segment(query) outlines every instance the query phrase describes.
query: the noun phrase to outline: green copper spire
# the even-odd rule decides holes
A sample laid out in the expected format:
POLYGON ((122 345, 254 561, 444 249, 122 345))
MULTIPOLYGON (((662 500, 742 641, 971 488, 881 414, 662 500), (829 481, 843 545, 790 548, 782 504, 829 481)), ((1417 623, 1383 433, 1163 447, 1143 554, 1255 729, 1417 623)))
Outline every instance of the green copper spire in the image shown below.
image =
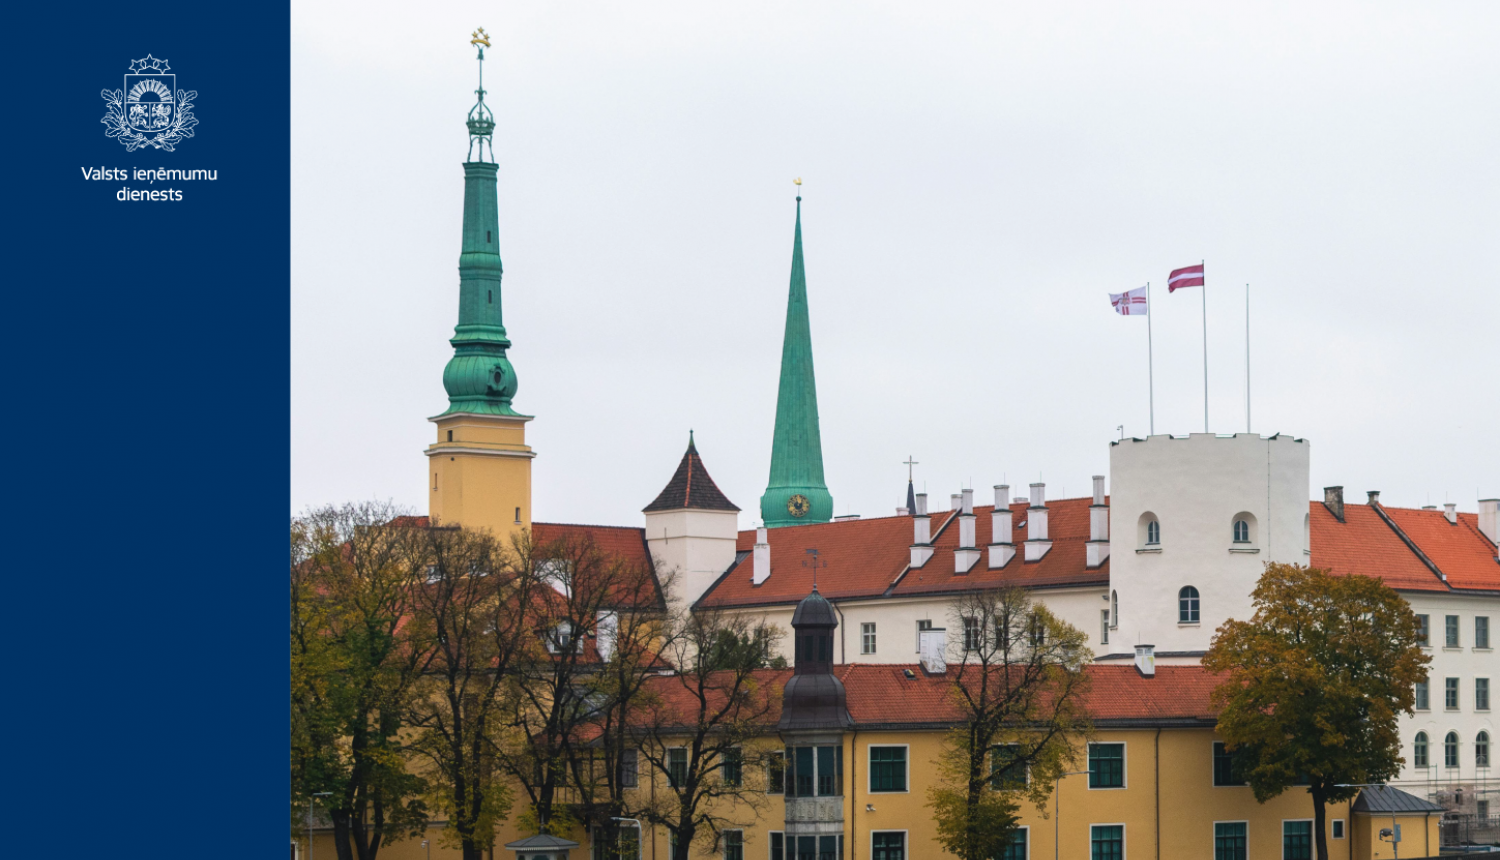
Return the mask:
POLYGON ((459 317, 451 343, 456 351, 444 369, 443 382, 451 403, 445 413, 466 412, 500 415, 519 415, 510 406, 517 389, 516 375, 505 353, 511 345, 502 321, 501 282, 503 272, 498 241, 496 173, 491 137, 495 122, 485 103, 482 81, 483 50, 489 43, 482 29, 475 32, 472 42, 479 50, 480 78, 477 103, 468 114, 471 160, 464 163, 465 184, 462 241, 459 265, 460 282, 459 317))
POLYGON ((771 463, 769 485, 761 500, 761 515, 767 527, 829 522, 833 513, 833 502, 824 479, 800 221, 800 194, 797 198, 797 212, 790 284, 771 463))

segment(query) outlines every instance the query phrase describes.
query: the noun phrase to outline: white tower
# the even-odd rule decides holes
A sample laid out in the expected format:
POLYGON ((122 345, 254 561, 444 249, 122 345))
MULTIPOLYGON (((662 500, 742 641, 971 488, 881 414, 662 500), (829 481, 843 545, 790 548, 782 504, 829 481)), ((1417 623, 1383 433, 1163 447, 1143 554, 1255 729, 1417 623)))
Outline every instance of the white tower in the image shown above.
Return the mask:
POLYGON ((1110 555, 1111 654, 1132 655, 1137 645, 1155 645, 1155 656, 1164 662, 1194 662, 1208 647, 1216 628, 1229 618, 1248 619, 1251 614, 1251 594, 1267 562, 1305 563, 1305 531, 1309 505, 1309 443, 1289 436, 1191 434, 1187 439, 1164 435, 1122 440, 1111 444, 1110 555))
POLYGON ((725 497, 707 473, 690 433, 689 445, 674 475, 656 499, 644 509, 646 546, 661 573, 675 576, 677 584, 669 598, 681 605, 692 605, 729 568, 736 558, 738 508, 725 497))

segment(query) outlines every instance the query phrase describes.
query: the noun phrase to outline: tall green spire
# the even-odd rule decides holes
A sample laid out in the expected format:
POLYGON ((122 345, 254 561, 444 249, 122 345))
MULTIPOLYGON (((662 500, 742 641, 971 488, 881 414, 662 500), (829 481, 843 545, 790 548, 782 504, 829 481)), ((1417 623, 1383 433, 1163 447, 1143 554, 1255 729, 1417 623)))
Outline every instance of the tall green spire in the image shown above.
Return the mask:
POLYGON ((833 502, 824 480, 800 220, 800 194, 797 198, 797 210, 789 294, 768 488, 761 499, 761 515, 767 527, 829 522, 833 514, 833 502))
POLYGON ((456 351, 444 369, 443 382, 451 403, 445 413, 465 412, 498 415, 519 415, 510 406, 517 389, 517 376, 505 353, 511 345, 502 321, 501 282, 503 271, 499 250, 496 178, 497 171, 491 139, 495 121, 484 101, 482 78, 483 52, 488 43, 481 30, 474 33, 480 69, 478 100, 466 119, 470 137, 469 158, 464 164, 465 187, 461 252, 459 263, 460 284, 459 317, 451 343, 456 351))

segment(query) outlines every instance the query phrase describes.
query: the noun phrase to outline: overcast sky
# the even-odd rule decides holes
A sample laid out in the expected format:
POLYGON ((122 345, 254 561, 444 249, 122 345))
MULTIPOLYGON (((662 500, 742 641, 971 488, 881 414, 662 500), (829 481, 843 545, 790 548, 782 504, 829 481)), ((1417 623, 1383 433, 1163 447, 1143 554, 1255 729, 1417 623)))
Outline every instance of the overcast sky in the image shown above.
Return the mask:
POLYGON ((887 515, 904 499, 907 455, 939 509, 961 487, 1046 480, 1049 497, 1085 495, 1090 475, 1107 472, 1110 439, 1148 434, 1147 320, 1114 315, 1107 294, 1153 283, 1156 432, 1203 432, 1203 297, 1207 300, 1210 429, 1224 434, 1246 430, 1246 283, 1251 285, 1253 431, 1301 435, 1311 442, 1311 497, 1330 483, 1404 507, 1500 496, 1500 3, 1312 4, 369 3, 302 0, 292 6, 291 507, 380 497, 426 512, 427 418, 447 408, 441 377, 456 319, 465 127, 477 75, 468 33, 482 24, 493 37, 484 75, 496 121, 504 314, 534 461, 536 520, 634 525, 679 462, 691 427, 710 473, 752 527, 767 480, 792 241, 795 176, 804 178, 804 238, 826 477, 838 514, 887 515), (1207 260, 1207 291, 1161 289, 1171 268, 1207 260))

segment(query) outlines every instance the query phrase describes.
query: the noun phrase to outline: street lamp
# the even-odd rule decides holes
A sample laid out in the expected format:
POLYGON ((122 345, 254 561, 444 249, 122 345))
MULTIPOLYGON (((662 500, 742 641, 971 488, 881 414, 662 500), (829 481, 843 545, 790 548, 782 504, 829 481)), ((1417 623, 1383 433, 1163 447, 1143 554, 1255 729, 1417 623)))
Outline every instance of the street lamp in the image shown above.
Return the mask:
POLYGON ((314 802, 313 798, 331 796, 332 792, 314 792, 310 797, 306 825, 308 844, 308 860, 312 860, 313 852, 312 815, 314 802))
MULTIPOLYGON (((643 842, 643 829, 640 821, 636 818, 614 817, 612 815, 611 820, 621 822, 629 822, 634 824, 638 832, 638 837, 636 857, 639 857, 641 853, 641 846, 643 842)), ((617 835, 617 848, 619 843, 619 838, 617 835)))
POLYGON ((1055 778, 1054 785, 1054 860, 1058 858, 1060 831, 1060 779, 1068 776, 1088 774, 1089 770, 1084 771, 1068 772, 1060 774, 1055 778))
POLYGON ((427 860, 430 860, 430 840, 424 839, 421 843, 421 847, 423 847, 426 854, 427 860))
MULTIPOLYGON (((1394 860, 1399 860, 1399 840, 1397 836, 1396 809, 1393 803, 1391 808, 1392 822, 1391 834, 1394 860)), ((1388 787, 1386 784, 1337 784, 1336 787, 1357 787, 1361 788, 1374 787, 1381 789, 1382 795, 1388 787)))

